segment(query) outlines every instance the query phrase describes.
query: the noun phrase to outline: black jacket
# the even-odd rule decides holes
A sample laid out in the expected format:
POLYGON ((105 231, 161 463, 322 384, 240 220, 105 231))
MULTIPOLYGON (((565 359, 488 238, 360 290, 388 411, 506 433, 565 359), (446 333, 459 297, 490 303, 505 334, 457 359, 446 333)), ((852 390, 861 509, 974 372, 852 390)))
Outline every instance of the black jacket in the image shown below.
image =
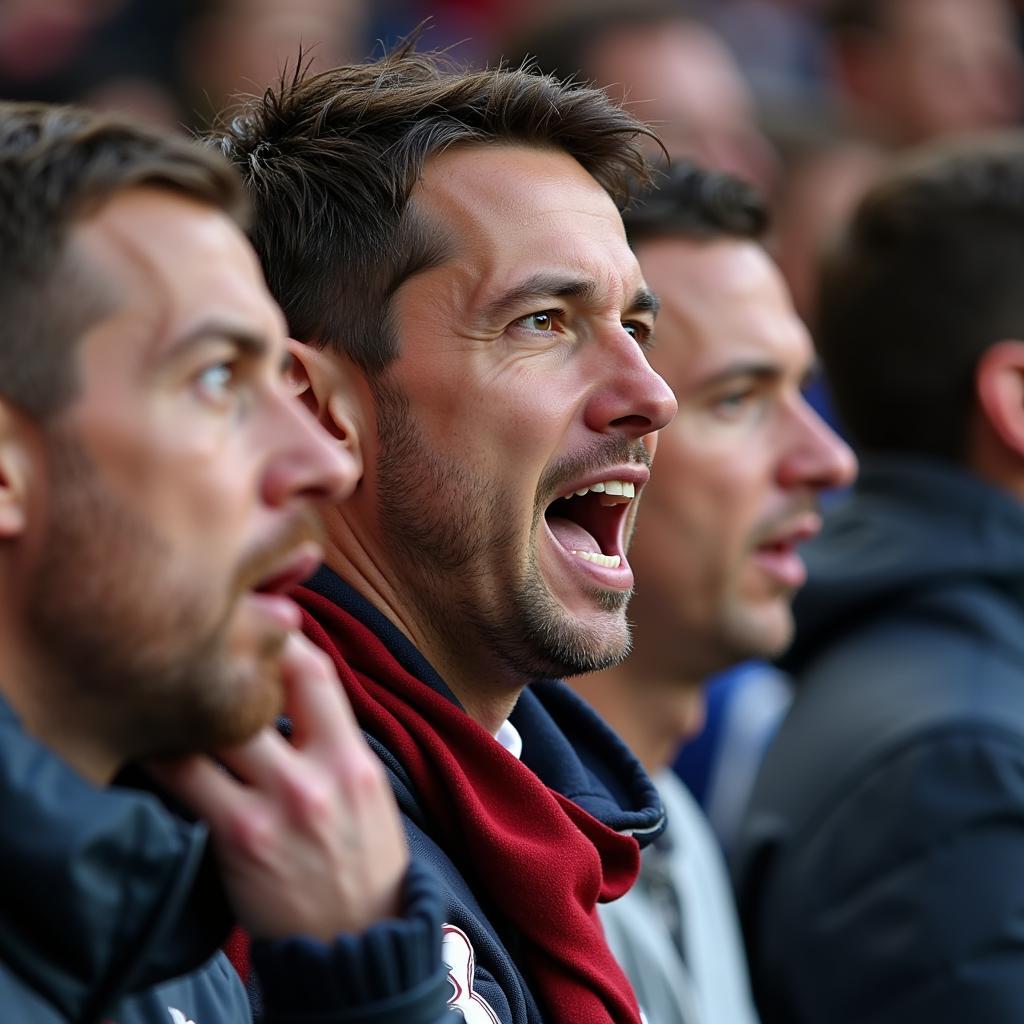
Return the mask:
MULTIPOLYGON (((130 789, 94 787, 22 731, 11 711, 0 701, 0 876, 4 890, 0 911, 0 1021, 37 1024, 71 1021, 83 1024, 241 1024, 252 1019, 249 1002, 237 975, 218 948, 231 925, 228 908, 208 851, 206 830, 172 815, 155 797, 130 789)), ((364 936, 340 936, 332 945, 298 939, 255 945, 253 954, 267 1000, 266 1020, 275 1024, 329 1022, 359 1024, 431 1024, 444 1017, 447 985, 439 963, 440 912, 434 879, 416 867, 406 883, 406 917, 379 925, 364 936)))
POLYGON ((950 466, 905 459, 868 460, 852 497, 829 517, 823 535, 808 549, 809 583, 796 602, 797 638, 786 664, 798 681, 796 700, 767 756, 753 795, 733 865, 755 992, 764 1024, 964 1024, 1015 1024, 1024 1019, 1024 505, 950 466))

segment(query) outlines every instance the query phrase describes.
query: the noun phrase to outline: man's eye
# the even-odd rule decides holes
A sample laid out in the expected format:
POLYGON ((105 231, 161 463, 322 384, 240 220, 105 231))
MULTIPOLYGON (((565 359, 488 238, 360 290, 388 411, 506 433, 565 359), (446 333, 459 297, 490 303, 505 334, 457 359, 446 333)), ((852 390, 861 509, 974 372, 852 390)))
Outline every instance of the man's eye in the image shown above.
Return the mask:
POLYGON ((738 413, 748 404, 754 393, 752 390, 748 389, 739 390, 719 396, 715 401, 715 406, 719 411, 728 415, 738 413))
POLYGON ((549 332, 553 331, 555 326, 557 313, 552 310, 548 310, 530 314, 519 319, 516 323, 530 330, 541 332, 549 332))
POLYGON ((232 362, 221 362, 210 366, 201 371, 196 379, 196 387, 204 398, 222 403, 230 394, 235 378, 235 369, 232 362))
POLYGON ((650 325, 641 321, 628 321, 622 323, 623 329, 635 339, 642 347, 647 348, 653 347, 654 341, 654 330, 650 325))

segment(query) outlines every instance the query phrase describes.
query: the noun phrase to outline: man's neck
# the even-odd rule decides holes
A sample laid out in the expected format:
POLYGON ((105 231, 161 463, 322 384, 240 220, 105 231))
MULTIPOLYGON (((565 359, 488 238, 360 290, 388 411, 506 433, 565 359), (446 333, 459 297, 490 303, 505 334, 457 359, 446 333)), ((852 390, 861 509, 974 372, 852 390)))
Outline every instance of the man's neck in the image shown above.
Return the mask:
POLYGON ((513 676, 506 667, 499 664, 490 650, 481 650, 481 645, 472 643, 468 637, 449 641, 441 637, 417 616, 394 586, 387 572, 362 552, 360 559, 352 559, 337 545, 328 540, 325 551, 325 564, 399 629, 433 667, 458 699, 466 713, 493 736, 511 714, 527 680, 513 676))
POLYGON ((682 743, 699 733, 703 725, 705 702, 702 679, 685 680, 678 677, 646 671, 630 660, 598 673, 572 680, 574 687, 616 731, 651 775, 670 765, 682 743))
POLYGON ((38 660, 27 656, 17 643, 4 643, 8 638, 0 628, 0 691, 27 732, 69 764, 86 779, 98 785, 107 785, 118 769, 118 762, 105 747, 99 731, 92 728, 92 719, 70 700, 71 684, 62 686, 56 675, 39 664, 38 660))

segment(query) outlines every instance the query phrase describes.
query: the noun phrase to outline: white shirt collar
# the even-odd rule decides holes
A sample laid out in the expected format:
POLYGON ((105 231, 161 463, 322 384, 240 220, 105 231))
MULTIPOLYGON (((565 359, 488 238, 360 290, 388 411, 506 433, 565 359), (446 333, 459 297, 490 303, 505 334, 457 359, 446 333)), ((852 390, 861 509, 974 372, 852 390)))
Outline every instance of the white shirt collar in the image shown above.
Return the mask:
POLYGON ((516 728, 509 720, 505 720, 499 728, 494 738, 510 753, 517 759, 521 759, 522 749, 523 744, 521 736, 516 728))

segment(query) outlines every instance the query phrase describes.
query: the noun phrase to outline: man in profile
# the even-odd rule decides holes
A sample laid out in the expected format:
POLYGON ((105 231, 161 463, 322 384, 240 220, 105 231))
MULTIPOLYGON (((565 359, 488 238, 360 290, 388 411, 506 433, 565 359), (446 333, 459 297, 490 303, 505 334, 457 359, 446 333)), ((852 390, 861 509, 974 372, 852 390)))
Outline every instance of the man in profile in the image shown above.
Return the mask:
POLYGON ((298 633, 299 609, 286 594, 322 557, 313 504, 349 495, 358 469, 320 430, 289 389, 284 325, 244 235, 245 203, 234 172, 213 154, 173 137, 77 110, 0 103, 0 800, 6 824, 0 850, 6 881, 0 936, 0 1000, 6 1020, 116 1020, 121 1024, 252 1020, 246 991, 217 949, 233 916, 251 933, 268 1021, 316 1013, 379 1022, 382 1008, 400 1007, 403 1020, 435 1021, 444 1011, 444 977, 437 962, 436 896, 409 858, 384 774, 358 734, 329 665, 298 633), (207 823, 188 823, 145 794, 110 785, 126 764, 161 757, 158 778, 207 823), (291 744, 273 729, 282 709, 294 722, 291 744))
POLYGON ((339 444, 357 450, 365 471, 351 500, 326 511, 326 567, 302 594, 309 633, 334 659, 362 725, 389 770, 413 849, 439 868, 446 899, 443 955, 451 976, 451 1006, 470 1021, 637 1023, 637 1002, 602 935, 595 904, 622 894, 636 876, 639 843, 662 828, 661 804, 641 767, 603 723, 556 678, 599 669, 624 657, 630 640, 625 616, 634 578, 625 553, 637 498, 648 481, 652 435, 675 414, 675 399, 646 359, 657 304, 628 246, 616 204, 648 172, 637 142, 648 130, 600 93, 520 71, 464 71, 404 46, 376 63, 293 77, 242 111, 223 132, 222 146, 240 169, 256 208, 253 236, 273 291, 285 310, 310 407, 339 444))

